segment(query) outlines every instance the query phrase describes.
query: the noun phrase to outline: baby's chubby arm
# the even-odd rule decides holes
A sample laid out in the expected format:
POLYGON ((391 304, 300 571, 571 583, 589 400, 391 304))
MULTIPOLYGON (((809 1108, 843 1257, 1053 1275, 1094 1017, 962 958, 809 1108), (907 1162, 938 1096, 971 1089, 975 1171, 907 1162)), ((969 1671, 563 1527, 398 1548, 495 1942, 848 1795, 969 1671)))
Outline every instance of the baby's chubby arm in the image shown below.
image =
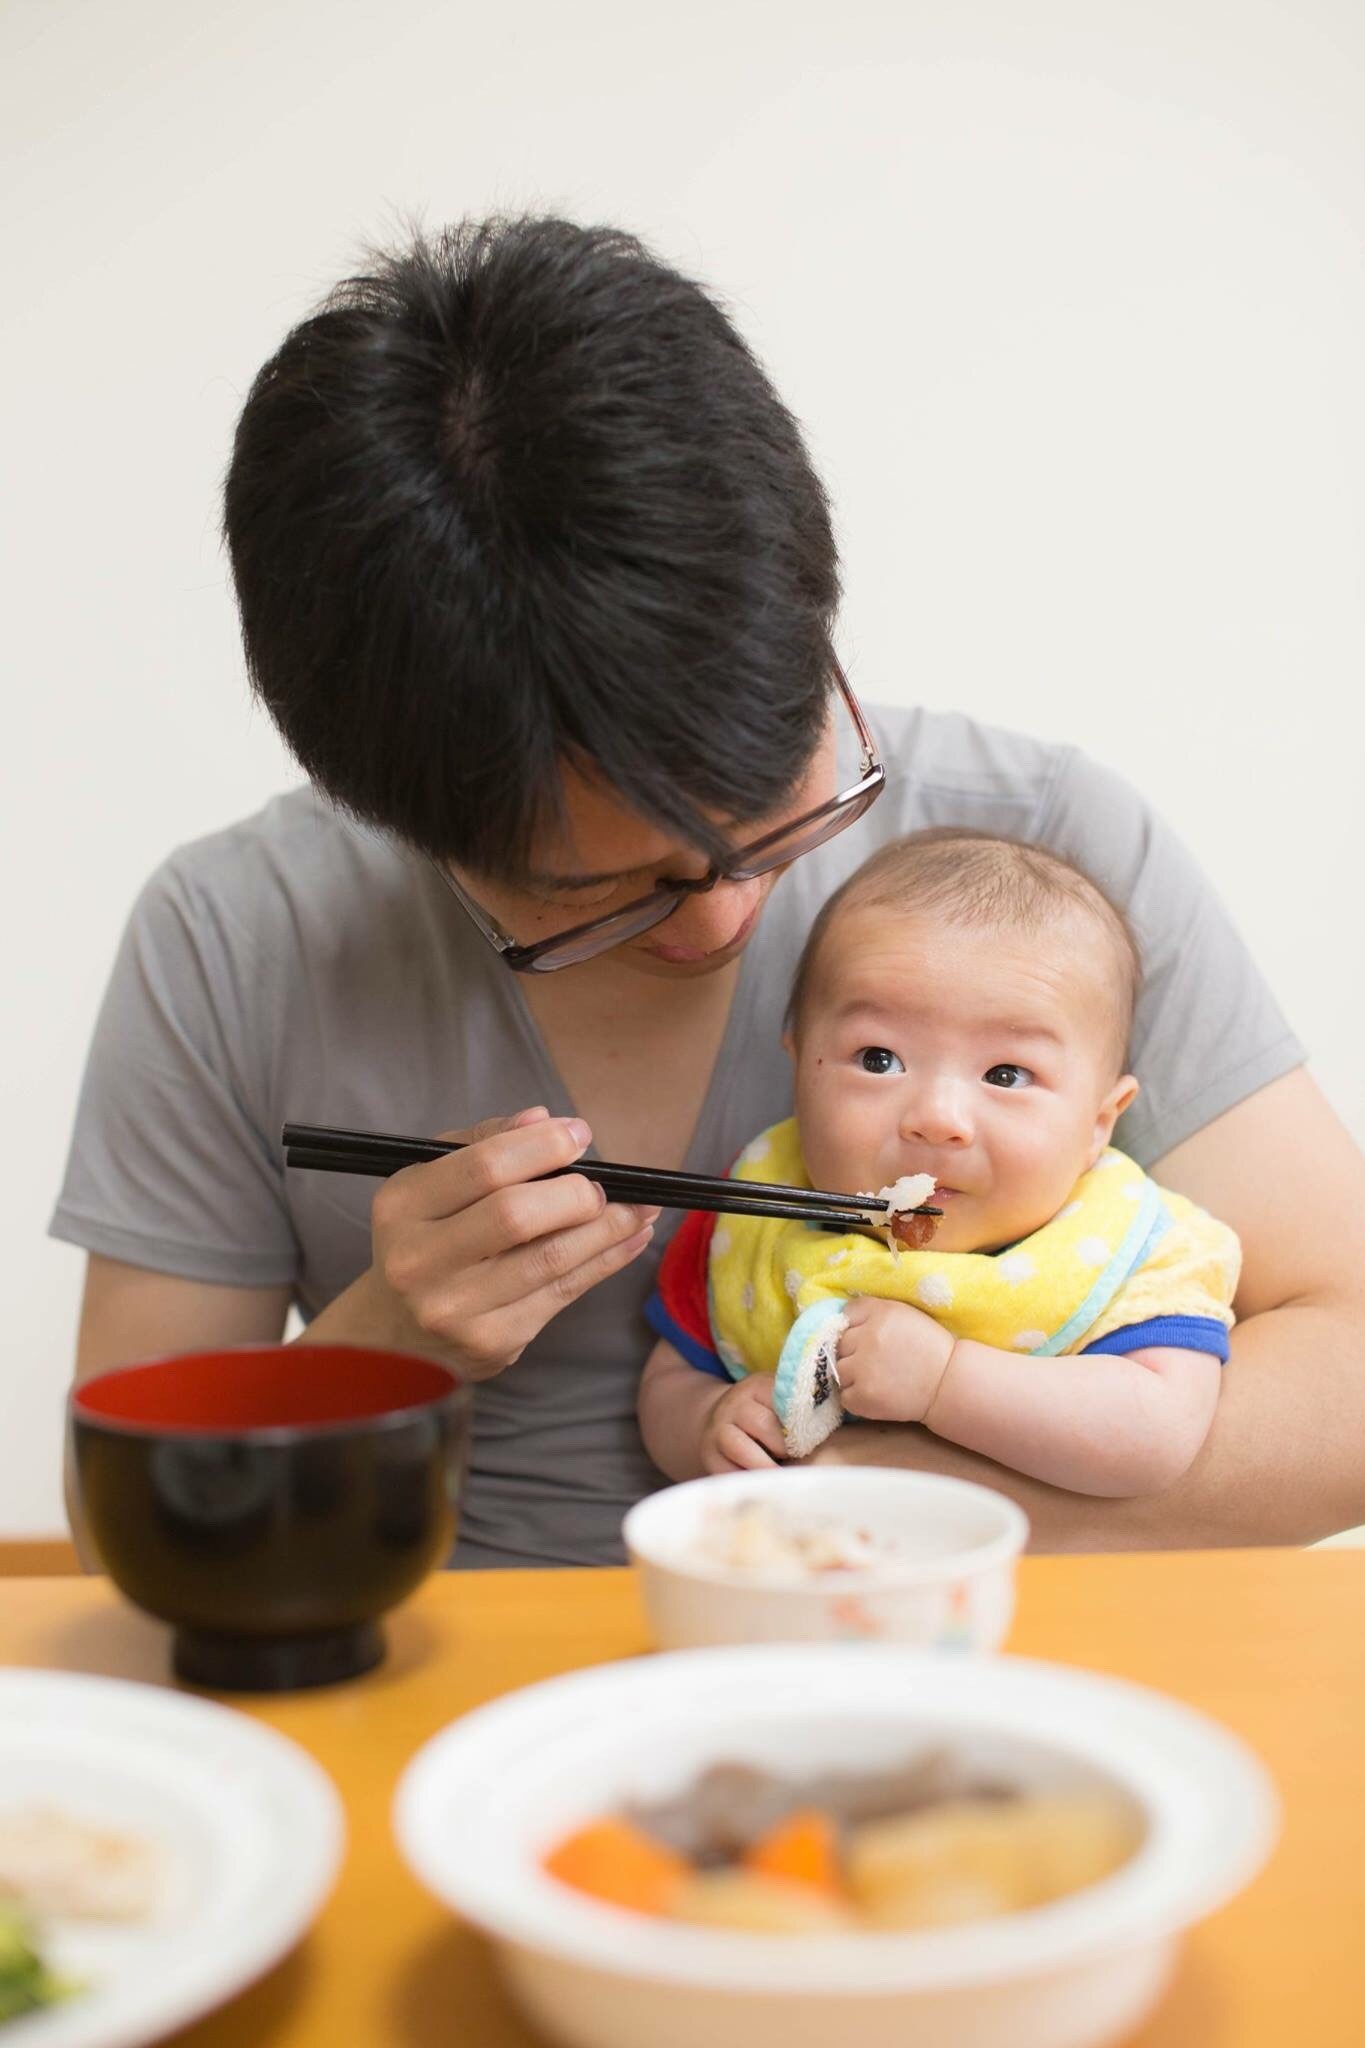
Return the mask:
POLYGON ((1218 1399, 1221 1367, 1211 1355, 1168 1347, 1048 1358, 1022 1356, 969 1340, 956 1340, 932 1318, 909 1305, 859 1296, 849 1303, 837 1358, 843 1405, 849 1413, 868 1420, 918 1422, 941 1437, 1057 1487, 1094 1495, 1123 1497, 1164 1491, 1188 1470, 1207 1436, 1218 1399))
POLYGON ((647 1451, 655 1464, 672 1480, 685 1480, 705 1475, 769 1467, 786 1457, 784 1434, 772 1406, 773 1382, 769 1375, 752 1375, 728 1385, 691 1365, 670 1343, 661 1340, 651 1353, 642 1378, 638 1403, 638 1418, 647 1451))

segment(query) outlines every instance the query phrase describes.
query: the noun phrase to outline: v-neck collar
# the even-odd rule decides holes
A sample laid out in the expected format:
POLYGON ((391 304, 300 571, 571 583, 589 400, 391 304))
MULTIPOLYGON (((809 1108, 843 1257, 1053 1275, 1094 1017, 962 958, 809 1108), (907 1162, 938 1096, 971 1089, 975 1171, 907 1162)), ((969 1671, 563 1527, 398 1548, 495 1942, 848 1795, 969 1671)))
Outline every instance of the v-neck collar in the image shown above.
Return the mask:
MULTIPOLYGON (((682 1162, 683 1171, 723 1171, 715 1163, 715 1145, 735 1083, 736 1055, 749 1033, 761 974, 760 955, 763 949, 764 921, 762 916, 741 959, 720 1042, 682 1162)), ((542 1098, 554 1116, 568 1116, 580 1114, 515 974, 500 968, 503 983, 500 994, 524 1050, 542 1085, 542 1098)), ((601 1158, 595 1142, 585 1156, 601 1158)))

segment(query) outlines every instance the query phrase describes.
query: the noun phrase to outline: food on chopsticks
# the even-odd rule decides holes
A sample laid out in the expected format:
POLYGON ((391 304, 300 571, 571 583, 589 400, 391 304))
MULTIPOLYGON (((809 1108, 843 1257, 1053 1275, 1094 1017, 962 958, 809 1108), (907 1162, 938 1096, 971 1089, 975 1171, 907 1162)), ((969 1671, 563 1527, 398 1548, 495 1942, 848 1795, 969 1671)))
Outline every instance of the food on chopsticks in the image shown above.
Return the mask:
POLYGON ((1092 1790, 1029 1791, 968 1772, 945 1751, 934 1751, 897 1770, 855 1775, 831 1773, 800 1781, 744 1764, 716 1764, 673 1800, 594 1819, 555 1845, 543 1860, 547 1873, 593 1898, 651 1916, 740 1932, 780 1934, 917 1930, 967 1923, 1040 1906, 1106 1878, 1132 1856, 1142 1833, 1134 1811, 1114 1794, 1092 1790))
POLYGON ((912 1250, 924 1249, 928 1246, 936 1231, 941 1218, 920 1213, 896 1214, 889 1222, 890 1239, 893 1247, 912 1250))
POLYGON ((779 1573, 795 1578, 845 1571, 861 1571, 904 1555, 897 1547, 853 1525, 830 1518, 779 1510, 772 1502, 757 1497, 714 1505, 700 1522, 693 1547, 696 1561, 737 1572, 779 1573))
POLYGON ((80 1988, 51 1970, 45 1961, 36 1937, 27 1919, 11 1906, 0 1902, 0 2024, 60 2003, 80 1988))
POLYGON ((52 1918, 133 1923, 148 1918, 156 1906, 160 1880, 160 1858, 150 1842, 81 1821, 68 1814, 43 1806, 0 1813, 0 1903, 15 1906, 40 1921, 52 1918))
POLYGON ((901 1177, 878 1191, 878 1199, 887 1202, 885 1225, 892 1248, 923 1249, 931 1240, 942 1217, 912 1213, 931 1203, 936 1185, 933 1175, 919 1174, 901 1177))

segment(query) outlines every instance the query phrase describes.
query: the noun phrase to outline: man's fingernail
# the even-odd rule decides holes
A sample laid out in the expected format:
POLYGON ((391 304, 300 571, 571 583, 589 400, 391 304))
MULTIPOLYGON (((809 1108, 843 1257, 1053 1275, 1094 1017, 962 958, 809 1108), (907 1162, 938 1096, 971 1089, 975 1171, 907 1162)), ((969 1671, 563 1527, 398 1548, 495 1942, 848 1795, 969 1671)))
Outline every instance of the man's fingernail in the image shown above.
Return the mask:
POLYGON ((568 1131, 576 1144, 580 1147, 586 1147, 591 1141, 591 1131, 587 1124, 580 1119, 570 1118, 567 1124, 568 1131))
POLYGON ((548 1119, 549 1111, 544 1105, 539 1105, 524 1110, 517 1115, 513 1122, 519 1127, 525 1126, 548 1119))

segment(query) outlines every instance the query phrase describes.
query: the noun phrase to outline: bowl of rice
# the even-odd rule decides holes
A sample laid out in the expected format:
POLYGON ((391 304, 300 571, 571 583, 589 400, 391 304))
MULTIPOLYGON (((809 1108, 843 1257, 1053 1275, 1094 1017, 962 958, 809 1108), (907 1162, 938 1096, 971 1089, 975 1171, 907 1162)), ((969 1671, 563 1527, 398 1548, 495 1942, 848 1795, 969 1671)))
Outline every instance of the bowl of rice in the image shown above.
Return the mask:
POLYGON ((945 1477, 879 1467, 788 1469, 710 1477, 666 1488, 638 1503, 625 1518, 623 1537, 637 1572, 654 1641, 662 1649, 779 1641, 882 1641, 923 1648, 991 1651, 1001 1647, 1014 1614, 1016 1562, 1028 1539, 1028 1519, 1011 1500, 985 1487, 945 1477))

